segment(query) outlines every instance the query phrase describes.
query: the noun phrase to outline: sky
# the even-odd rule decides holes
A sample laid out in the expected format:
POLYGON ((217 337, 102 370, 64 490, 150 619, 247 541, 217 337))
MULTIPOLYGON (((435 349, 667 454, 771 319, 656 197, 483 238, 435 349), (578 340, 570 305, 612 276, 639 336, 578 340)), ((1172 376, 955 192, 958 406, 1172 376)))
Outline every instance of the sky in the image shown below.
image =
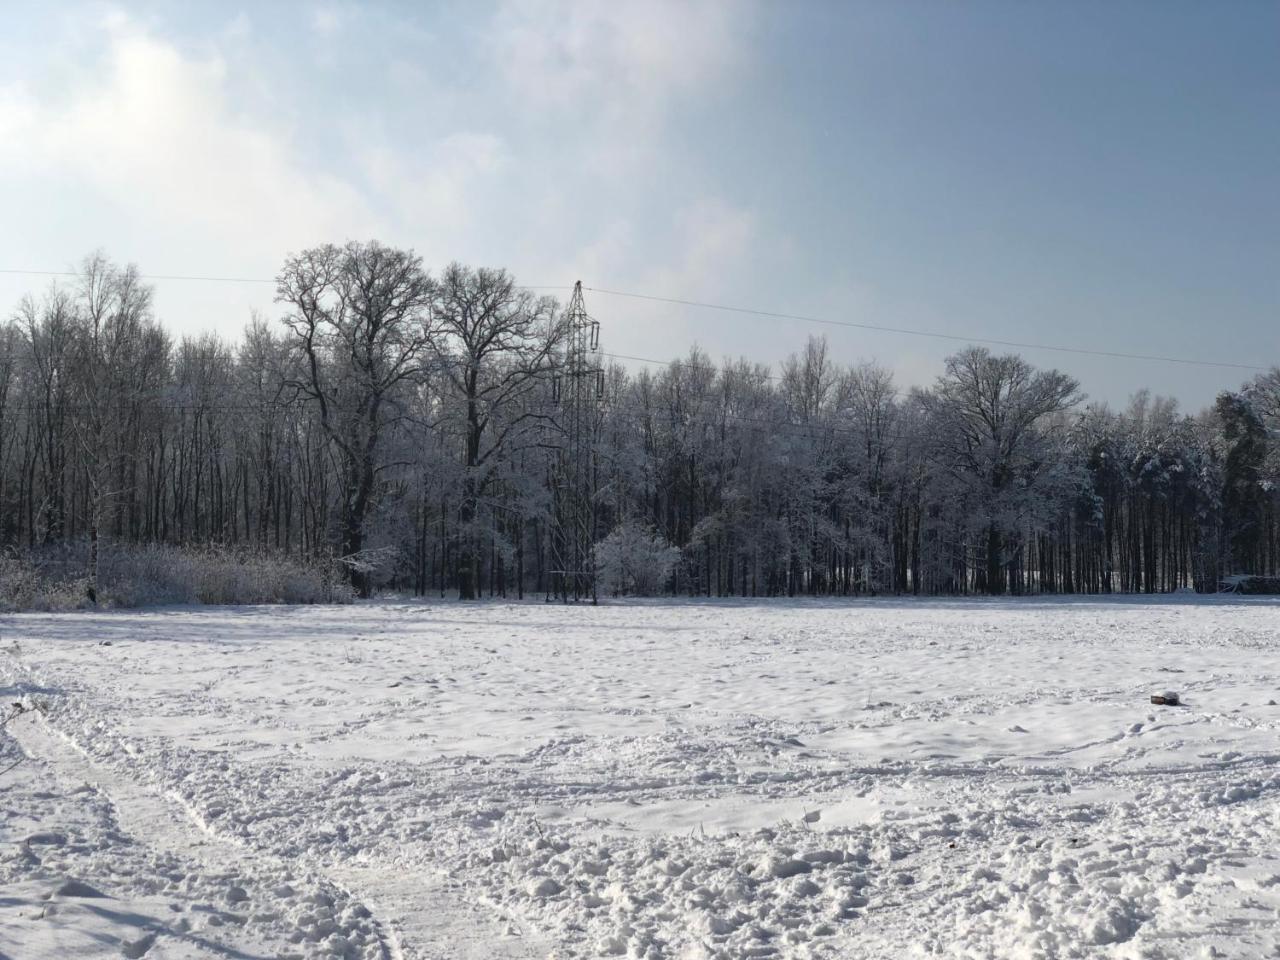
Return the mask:
MULTIPOLYGON (((826 335, 834 360, 889 366, 902 388, 929 383, 963 342, 640 301, 595 291, 621 291, 930 333, 1261 366, 1280 364, 1280 2, 841 2, 761 0, 588 0, 431 3, 155 2, 116 4, 5 0, 0 45, 0 271, 68 270, 96 248, 149 274, 273 279, 286 255, 321 243, 371 239, 416 250, 432 270, 453 261, 508 268, 522 284, 562 288, 582 279, 607 352, 667 360, 698 345, 710 355, 777 364, 812 335, 826 335)), ((1020 349, 1031 362, 1074 374, 1092 400, 1121 406, 1141 387, 1196 409, 1252 375, 1249 370, 1020 349)), ((271 284, 155 280, 157 315, 174 333, 238 335, 255 311, 278 318, 271 284)), ((0 317, 52 278, 0 272, 0 317)))

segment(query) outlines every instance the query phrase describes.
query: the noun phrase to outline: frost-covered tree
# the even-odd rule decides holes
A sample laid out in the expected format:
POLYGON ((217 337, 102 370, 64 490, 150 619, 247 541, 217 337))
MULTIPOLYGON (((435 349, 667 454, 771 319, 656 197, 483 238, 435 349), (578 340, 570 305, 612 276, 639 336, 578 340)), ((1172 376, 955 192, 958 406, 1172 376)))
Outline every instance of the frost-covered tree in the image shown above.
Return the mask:
POLYGON ((601 589, 610 595, 651 596, 662 592, 680 558, 680 550, 669 543, 659 533, 624 519, 595 548, 595 563, 601 589))
MULTIPOLYGON (((279 279, 286 325, 255 317, 238 339, 192 334, 172 342, 156 319, 142 275, 95 255, 75 279, 22 300, 0 328, 0 548, 34 553, 85 592, 94 541, 269 551, 311 566, 332 556, 345 557, 359 586, 475 597, 551 588, 554 468, 560 426, 550 383, 557 361, 558 305, 522 290, 508 274, 454 265, 434 283, 414 255, 371 244, 319 247, 289 260, 279 279)), ((712 357, 699 348, 656 370, 609 364, 595 418, 598 530, 617 532, 600 556, 651 531, 660 556, 680 558, 654 589, 701 595, 1162 591, 1190 585, 1212 590, 1226 573, 1280 574, 1280 371, 1255 377, 1208 410, 1188 413, 1138 388, 1125 409, 1076 408, 1072 378, 974 348, 958 353, 934 386, 900 395, 888 373, 812 339, 776 366, 712 357)))
POLYGON ((127 475, 135 464, 144 403, 159 386, 168 362, 168 341, 151 314, 152 289, 142 282, 137 266, 117 267, 103 253, 94 253, 82 263, 74 302, 70 351, 75 370, 73 382, 73 432, 83 456, 88 497, 87 516, 89 547, 86 592, 91 603, 97 601, 100 541, 106 525, 111 502, 125 496, 131 489, 127 475))
POLYGON ((435 287, 415 253, 371 243, 351 242, 342 247, 327 244, 288 258, 277 279, 276 300, 287 307, 283 321, 292 334, 301 360, 289 384, 316 407, 322 429, 335 450, 339 468, 341 550, 355 588, 366 596, 370 586, 365 548, 365 523, 386 471, 394 465, 384 457, 388 435, 406 416, 408 384, 420 375, 421 362, 432 337, 431 308, 435 287))
POLYGON ((535 297, 504 270, 474 269, 455 263, 445 269, 432 307, 441 332, 432 345, 456 399, 445 422, 460 435, 464 470, 459 501, 458 582, 461 599, 475 599, 479 593, 480 536, 476 526, 483 500, 492 490, 504 457, 531 444, 530 429, 549 419, 547 387, 562 333, 554 321, 555 304, 553 299, 535 297))
POLYGON ((1228 533, 1222 545, 1224 571, 1234 573, 1256 569, 1265 540, 1269 491, 1266 473, 1268 449, 1267 429, 1261 416, 1247 396, 1239 393, 1224 392, 1215 400, 1214 413, 1220 425, 1223 450, 1223 526, 1228 533))
POLYGON ((955 483, 957 495, 963 497, 978 534, 979 576, 978 591, 996 594, 1007 592, 1009 568, 1017 559, 1020 544, 1014 536, 1051 464, 1047 421, 1081 400, 1076 380, 1056 370, 1038 371, 1017 355, 995 356, 984 348, 971 347, 947 358, 945 372, 930 391, 921 393, 921 401, 930 418, 930 430, 935 462, 955 483))

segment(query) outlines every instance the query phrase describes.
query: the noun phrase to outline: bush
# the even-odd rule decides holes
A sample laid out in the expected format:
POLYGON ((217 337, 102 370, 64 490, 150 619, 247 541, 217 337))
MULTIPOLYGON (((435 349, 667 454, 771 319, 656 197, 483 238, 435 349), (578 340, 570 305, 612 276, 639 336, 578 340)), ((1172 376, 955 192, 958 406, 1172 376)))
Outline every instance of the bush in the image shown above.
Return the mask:
POLYGON ((39 565, 30 558, 15 554, 2 554, 0 558, 0 612, 15 612, 20 610, 51 611, 73 610, 87 605, 86 581, 46 575, 39 565))
POLYGON ((680 550, 651 528, 642 527, 629 521, 623 521, 602 541, 595 547, 596 568, 601 590, 614 595, 652 596, 662 591, 680 557, 680 550))
POLYGON ((32 608, 39 588, 39 583, 34 568, 24 563, 15 556, 0 555, 0 612, 10 612, 15 610, 32 608))
MULTIPOLYGON (((324 565, 306 562, 295 557, 237 548, 217 547, 180 548, 172 545, 104 545, 99 564, 99 602, 104 607, 140 607, 171 604, 297 604, 350 602, 354 596, 337 564, 324 565)), ((0 610, 63 610, 87 607, 87 568, 82 549, 71 555, 64 550, 51 550, 41 554, 0 556, 0 610)))

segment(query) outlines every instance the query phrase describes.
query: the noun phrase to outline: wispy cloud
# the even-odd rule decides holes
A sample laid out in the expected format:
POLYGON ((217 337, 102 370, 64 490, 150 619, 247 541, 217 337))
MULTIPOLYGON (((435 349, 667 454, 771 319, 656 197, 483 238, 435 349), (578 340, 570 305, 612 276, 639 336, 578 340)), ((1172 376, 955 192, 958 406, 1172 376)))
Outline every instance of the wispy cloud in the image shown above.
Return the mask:
MULTIPOLYGON (((0 243, 0 255, 12 262, 63 266, 98 244, 155 272, 235 272, 270 277, 286 253, 315 243, 371 236, 417 249, 432 266, 457 258, 512 268, 533 283, 605 282, 718 296, 762 241, 756 211, 728 197, 709 195, 695 177, 666 177, 660 206, 653 205, 650 187, 671 147, 670 120, 732 78, 742 59, 744 5, 697 0, 687 3, 525 3, 512 0, 454 39, 474 43, 467 55, 482 83, 462 85, 432 59, 406 59, 421 39, 368 64, 398 77, 377 96, 307 102, 296 94, 333 73, 326 52, 340 32, 371 29, 336 5, 313 6, 300 24, 319 42, 292 50, 283 90, 272 53, 280 48, 270 20, 228 15, 222 28, 182 40, 158 23, 113 11, 63 37, 69 67, 28 71, 0 90, 0 188, 26 191, 28 220, 54 201, 35 182, 84 199, 73 223, 48 231, 50 255, 0 243)), ((193 325, 239 325, 247 316, 240 291, 165 288, 163 302, 193 325)), ((270 309, 269 286, 252 305, 270 309)))
POLYGON ((150 224, 162 237, 180 229, 197 250, 258 250, 277 259, 284 250, 324 239, 374 231, 379 226, 360 194, 342 179, 301 162, 285 136, 228 102, 226 63, 218 56, 195 60, 121 16, 115 16, 104 27, 105 54, 99 75, 86 75, 58 98, 18 83, 3 92, 0 105, 0 141, 11 146, 0 150, 0 178, 19 183, 27 176, 55 172, 67 182, 83 184, 127 206, 129 218, 150 224))
POLYGON ((310 26, 313 32, 325 37, 334 36, 340 31, 346 19, 346 11, 332 4, 327 4, 313 8, 310 19, 310 26))
POLYGON ((752 21, 751 4, 721 0, 621 0, 607 4, 588 0, 562 0, 550 3, 527 0, 507 0, 494 13, 491 35, 493 52, 513 94, 531 106, 560 108, 580 115, 595 110, 634 121, 654 118, 677 98, 723 82, 738 62, 743 48, 742 40, 752 21))

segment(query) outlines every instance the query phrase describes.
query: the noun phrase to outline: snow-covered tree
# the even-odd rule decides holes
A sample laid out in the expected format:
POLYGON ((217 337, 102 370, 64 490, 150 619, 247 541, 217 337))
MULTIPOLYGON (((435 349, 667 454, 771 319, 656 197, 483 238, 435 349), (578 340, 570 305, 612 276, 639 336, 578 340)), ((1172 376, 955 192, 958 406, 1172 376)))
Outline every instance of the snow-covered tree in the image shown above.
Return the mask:
POLYGON ((1021 544, 1016 535, 1053 463, 1047 422, 1081 400, 1076 380, 1058 371, 1037 371, 1017 355, 995 356, 984 348, 970 347, 946 359, 946 370, 931 390, 920 394, 921 403, 929 416, 934 463, 954 481, 956 495, 968 506, 980 592, 1006 593, 1011 566, 1018 561, 1021 544))
POLYGON ((670 544, 658 533, 628 520, 620 523, 595 548, 595 561, 601 589, 608 594, 617 595, 652 596, 663 591, 680 557, 680 550, 670 544))
MULTIPOLYGON (((506 272, 448 266, 434 283, 414 255, 368 243, 316 248, 288 261, 280 279, 285 326, 257 317, 237 340, 194 334, 173 342, 154 316, 139 272, 95 255, 78 279, 22 301, 0 329, 0 548, 42 553, 56 567, 89 584, 93 541, 251 547, 322 566, 344 557, 358 585, 473 597, 550 589, 557 417, 549 379, 555 369, 558 304, 525 292, 506 272)), ((621 589, 712 595, 1160 591, 1189 585, 1212 590, 1224 573, 1280 574, 1280 370, 1257 376, 1210 409, 1189 415, 1138 388, 1124 411, 1078 407, 1073 378, 974 348, 955 354, 936 385, 900 395, 886 370, 845 358, 814 338, 777 366, 711 357, 699 348, 657 370, 607 366, 594 447, 600 555, 616 571, 622 545, 656 559, 640 582, 611 580, 621 589)))

